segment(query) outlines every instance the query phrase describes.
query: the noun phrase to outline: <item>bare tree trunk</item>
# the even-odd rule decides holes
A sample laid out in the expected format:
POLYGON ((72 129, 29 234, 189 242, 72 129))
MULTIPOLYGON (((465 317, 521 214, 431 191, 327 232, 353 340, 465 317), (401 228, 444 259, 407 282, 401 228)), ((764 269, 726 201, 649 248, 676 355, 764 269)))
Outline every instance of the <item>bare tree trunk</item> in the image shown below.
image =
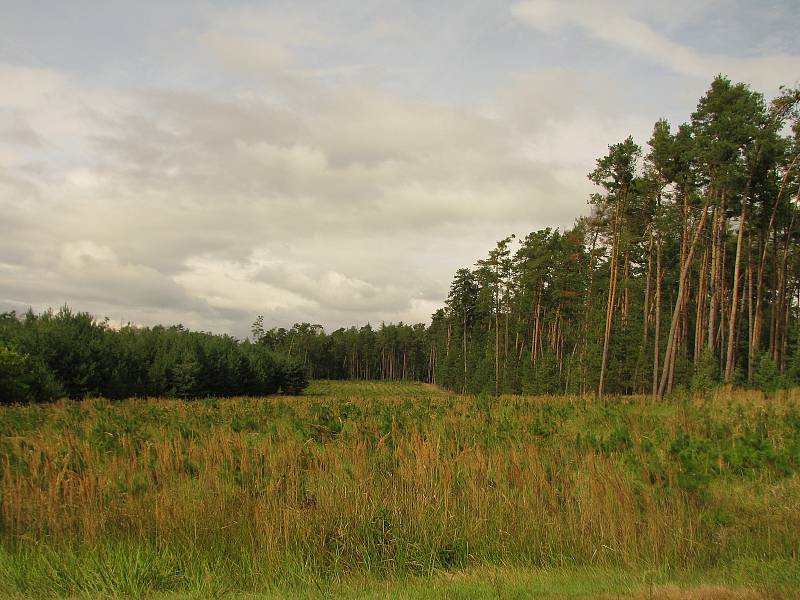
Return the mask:
POLYGON ((467 331, 466 310, 464 310, 462 335, 463 345, 462 349, 463 351, 463 372, 464 376, 462 388, 462 393, 466 395, 467 381, 467 331))
MULTIPOLYGON (((682 307, 679 323, 679 327, 681 343, 679 347, 684 349, 685 352, 688 351, 688 308, 690 293, 691 280, 687 279, 683 292, 682 307)), ((684 264, 688 250, 690 232, 690 228, 688 219, 689 213, 689 193, 687 188, 683 195, 684 200, 683 207, 683 220, 681 244, 681 265, 684 264)), ((674 359, 671 368, 672 372, 669 387, 671 393, 674 377, 674 359)), ((678 347, 673 351, 677 358, 678 347)))
POLYGON ((735 339, 736 323, 738 311, 740 267, 744 236, 744 232, 746 225, 746 205, 751 184, 751 178, 747 183, 746 191, 742 199, 742 204, 737 241, 732 288, 732 294, 728 326, 727 355, 725 374, 725 382, 729 383, 732 379, 735 361, 735 339))
POLYGON ((788 348, 788 331, 790 307, 789 308, 788 279, 787 270, 793 230, 794 228, 795 212, 793 212, 791 220, 786 232, 783 254, 780 264, 779 273, 779 278, 780 284, 778 292, 778 296, 780 309, 776 323, 775 363, 783 372, 785 365, 785 353, 784 348, 788 348))
MULTIPOLYGON (((787 307, 784 311, 784 318, 782 336, 782 341, 780 359, 778 366, 781 373, 785 372, 787 365, 789 342, 790 310, 787 307)), ((788 302, 788 298, 793 294, 786 294, 786 302, 788 302)))
POLYGON ((600 377, 598 392, 598 396, 602 398, 604 389, 605 377, 607 367, 608 353, 610 342, 613 323, 613 317, 616 294, 617 272, 615 248, 612 248, 612 254, 613 260, 610 266, 610 282, 607 303, 606 319, 600 377))
POLYGON ((623 293, 623 303, 622 310, 623 322, 627 323, 629 312, 629 284, 630 270, 629 253, 626 251, 623 258, 623 282, 624 286, 623 293))
POLYGON ((748 320, 748 356, 747 381, 751 383, 753 372, 753 340, 754 328, 753 285, 752 241, 752 234, 748 233, 748 253, 747 276, 747 292, 748 296, 747 300, 748 320))
POLYGON ((661 281, 662 277, 661 258, 661 240, 659 234, 656 249, 656 270, 655 293, 655 312, 654 333, 653 372, 652 395, 654 400, 657 399, 658 389, 658 378, 660 351, 661 304, 661 281))
POLYGON ((499 293, 499 276, 498 278, 495 302, 495 395, 499 397, 499 374, 500 370, 499 355, 500 340, 499 327, 499 312, 500 308, 499 293))
POLYGON ((506 286, 505 295, 504 293, 505 301, 505 316, 504 339, 504 357, 503 361, 504 377, 505 379, 505 374, 507 371, 508 349, 509 341, 509 314, 510 314, 508 286, 506 286))
POLYGON ((706 249, 701 260, 701 267, 699 275, 696 303, 695 336, 694 351, 693 355, 695 367, 699 364, 703 347, 703 336, 705 321, 705 308, 706 304, 705 300, 707 284, 707 274, 709 258, 709 254, 708 249, 706 249))
POLYGON ((718 206, 714 208, 712 224, 712 239, 711 243, 712 249, 710 280, 709 306, 708 313, 708 349, 712 354, 715 349, 715 331, 718 293, 717 285, 720 259, 719 258, 718 230, 719 214, 720 209, 718 206))
POLYGON ((598 397, 602 400, 604 389, 605 379, 610 341, 613 323, 613 315, 616 302, 617 269, 618 263, 620 225, 621 201, 617 199, 614 223, 614 229, 612 239, 612 249, 609 280, 609 289, 607 303, 606 319, 603 350, 601 364, 601 369, 598 390, 598 397))
POLYGON ((756 301, 753 330, 752 343, 752 349, 750 353, 751 362, 754 362, 759 350, 763 317, 762 312, 762 302, 764 273, 767 257, 770 237, 778 209, 790 175, 797 163, 800 154, 796 154, 784 175, 780 188, 773 206, 767 228, 757 272, 756 301))
MULTIPOLYGON (((726 201, 724 190, 720 195, 719 205, 715 209, 715 223, 712 242, 714 253, 711 286, 711 299, 709 305, 709 349, 715 356, 718 345, 722 349, 724 332, 724 317, 726 301, 725 296, 724 276, 725 270, 725 254, 726 224, 725 211, 726 201)), ((719 352, 720 370, 724 370, 724 354, 719 352)))
POLYGON ((658 390, 657 399, 662 400, 667 384, 671 371, 674 375, 673 363, 674 363, 675 346, 677 339, 677 327, 684 297, 684 290, 692 259, 696 248, 697 242, 704 227, 707 217, 707 211, 710 201, 710 197, 707 197, 703 209, 700 221, 695 231, 688 254, 681 269, 679 284, 675 307, 668 337, 662 375, 658 390))
POLYGON ((654 236, 652 223, 649 228, 648 259, 643 311, 643 336, 642 347, 646 348, 648 340, 650 317, 650 295, 652 275, 653 253, 654 236))
MULTIPOLYGON (((671 351, 671 356, 669 360, 669 373, 666 391, 667 394, 673 393, 672 392, 674 384, 675 372, 675 367, 678 350, 678 337, 677 332, 675 336, 675 341, 672 346, 671 351)), ((680 327, 680 315, 677 321, 680 327)))
POLYGON ((584 363, 585 349, 588 343, 588 335, 592 309, 593 291, 594 257, 599 228, 595 228, 589 257, 588 274, 588 283, 585 318, 583 322, 582 331, 582 341, 579 359, 581 382, 580 390, 582 394, 586 392, 586 375, 584 363))
POLYGON ((719 309, 719 325, 717 330, 717 334, 719 353, 719 365, 720 373, 724 374, 725 368, 725 352, 727 336, 726 320, 727 318, 727 308, 729 303, 727 286, 725 284, 725 279, 727 259, 726 245, 728 228, 727 226, 728 220, 723 217, 723 223, 721 226, 721 234, 719 239, 721 262, 719 275, 718 288, 720 292, 719 309))

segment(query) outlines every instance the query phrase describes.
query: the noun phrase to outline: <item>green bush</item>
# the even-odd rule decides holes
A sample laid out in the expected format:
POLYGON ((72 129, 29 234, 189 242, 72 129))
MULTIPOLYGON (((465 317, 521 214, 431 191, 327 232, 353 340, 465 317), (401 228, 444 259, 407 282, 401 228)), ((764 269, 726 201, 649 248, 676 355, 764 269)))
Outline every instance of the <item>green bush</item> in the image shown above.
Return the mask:
POLYGON ((0 404, 17 403, 46 400, 52 398, 58 397, 62 392, 52 373, 38 361, 5 345, 0 344, 0 404))
POLYGON ((702 353, 691 380, 690 387, 693 392, 709 392, 719 385, 719 375, 718 362, 713 353, 706 348, 702 353))
POLYGON ((280 388, 283 394, 290 395, 300 395, 309 383, 309 378, 307 369, 302 363, 286 358, 280 366, 281 375, 280 377, 281 383, 280 388))
POLYGON ((27 365, 27 356, 21 354, 4 346, 0 346, 0 399, 3 403, 20 402, 28 399, 29 391, 26 381, 27 365))
POLYGON ((305 366, 279 357, 266 345, 241 342, 230 336, 188 331, 181 326, 143 328, 128 326, 116 331, 87 313, 74 313, 66 307, 56 312, 50 311, 37 315, 31 312, 20 318, 14 313, 0 314, 0 403, 50 400, 62 396, 77 398, 100 396, 111 398, 142 396, 177 396, 185 398, 216 396, 262 396, 276 393, 282 388, 285 394, 298 395, 308 386, 308 374, 305 366))
POLYGON ((759 358, 756 369, 753 376, 753 385, 757 388, 770 393, 787 386, 785 380, 774 361, 771 358, 768 353, 763 353, 759 358))

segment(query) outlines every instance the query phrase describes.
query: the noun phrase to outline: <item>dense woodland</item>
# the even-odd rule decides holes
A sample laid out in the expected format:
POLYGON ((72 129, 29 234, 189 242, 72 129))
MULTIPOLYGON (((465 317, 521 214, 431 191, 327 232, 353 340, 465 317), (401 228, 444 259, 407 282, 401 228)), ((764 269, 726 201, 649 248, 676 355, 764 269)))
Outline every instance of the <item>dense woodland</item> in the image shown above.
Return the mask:
POLYGON ((106 321, 98 321, 86 313, 75 313, 65 307, 57 312, 48 311, 39 315, 29 312, 21 317, 13 313, 0 314, 0 403, 48 400, 65 396, 75 398, 98 396, 121 398, 136 396, 171 396, 184 397, 266 395, 281 392, 292 395, 301 393, 308 383, 307 372, 304 366, 283 356, 277 356, 264 346, 247 341, 241 342, 229 336, 189 331, 181 326, 144 328, 127 326, 115 331, 106 321))
POLYGON ((798 207, 800 140, 799 89, 783 89, 771 103, 748 86, 717 77, 687 122, 676 127, 659 119, 644 149, 631 138, 612 145, 588 176, 599 190, 590 199, 591 213, 566 231, 543 229, 519 239, 509 235, 473 267, 457 270, 444 308, 434 313, 430 327, 402 325, 341 329, 325 335, 321 327, 309 324, 265 331, 260 320, 253 325, 254 337, 283 354, 301 359, 316 377, 339 378, 421 379, 459 391, 547 393, 645 393, 660 398, 676 389, 707 389, 722 382, 770 389, 800 383, 798 308, 798 207))
POLYGON ((610 146, 589 176, 598 191, 590 197, 591 212, 565 231, 546 229, 499 241, 483 260, 456 272, 444 307, 433 315, 431 325, 385 324, 325 332, 321 326, 309 324, 267 329, 261 317, 253 325, 253 342, 171 328, 124 328, 117 332, 83 314, 4 315, 0 324, 0 394, 38 399, 59 395, 240 395, 302 390, 305 376, 334 379, 410 379, 426 381, 457 391, 501 393, 644 393, 659 399, 677 389, 706 389, 722 383, 771 389, 800 383, 798 214, 800 195, 800 89, 783 89, 770 103, 748 86, 717 77, 687 122, 675 127, 664 120, 657 121, 645 148, 629 138, 610 146))

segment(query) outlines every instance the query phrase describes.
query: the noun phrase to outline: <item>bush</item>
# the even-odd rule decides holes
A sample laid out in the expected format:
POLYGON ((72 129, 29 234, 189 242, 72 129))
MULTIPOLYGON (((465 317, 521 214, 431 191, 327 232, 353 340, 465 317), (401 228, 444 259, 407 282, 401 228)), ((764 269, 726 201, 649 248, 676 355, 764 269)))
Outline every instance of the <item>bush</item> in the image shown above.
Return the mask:
POLYGON ((702 353, 691 380, 690 387, 693 392, 708 392, 719 386, 719 380, 718 363, 713 353, 706 348, 702 353))
POLYGON ((0 401, 3 403, 19 402, 28 400, 29 389, 26 383, 27 361, 27 356, 21 354, 4 346, 0 346, 0 401))
POLYGON ((75 398, 94 396, 121 398, 136 396, 176 396, 187 398, 210 396, 261 396, 277 393, 281 388, 285 394, 298 395, 307 387, 309 379, 306 367, 298 362, 277 358, 269 346, 238 341, 230 336, 188 331, 183 326, 142 328, 129 326, 117 331, 86 313, 74 313, 66 307, 55 313, 50 310, 38 316, 30 312, 20 319, 15 313, 0 314, 0 403, 49 400, 65 395, 75 398))
POLYGON ((18 403, 48 400, 59 396, 63 393, 52 373, 38 361, 7 346, 0 344, 0 404, 18 403))
POLYGON ((786 386, 786 383, 776 364, 771 358, 768 353, 762 353, 758 361, 756 369, 753 376, 753 386, 768 393, 771 393, 786 386))
POLYGON ((308 372, 305 366, 299 362, 287 359, 280 365, 281 377, 281 391, 287 395, 301 395, 309 383, 309 379, 308 372))

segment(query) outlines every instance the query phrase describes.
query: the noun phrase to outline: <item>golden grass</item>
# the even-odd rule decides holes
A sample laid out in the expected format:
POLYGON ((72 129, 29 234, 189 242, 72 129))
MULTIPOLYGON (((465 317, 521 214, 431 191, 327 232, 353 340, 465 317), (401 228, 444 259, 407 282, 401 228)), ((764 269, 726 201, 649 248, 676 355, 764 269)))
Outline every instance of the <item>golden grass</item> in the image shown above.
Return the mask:
MULTIPOLYGON (((713 399, 695 398, 681 404, 654 406, 645 398, 620 400, 620 408, 593 406, 584 399, 503 397, 498 401, 448 395, 429 386, 320 384, 305 398, 236 399, 201 402, 156 399, 122 402, 91 401, 4 410, 9 421, 0 440, 0 541, 13 553, 43 545, 83 548, 112 543, 152 548, 156 554, 174 556, 180 548, 241 568, 240 586, 322 577, 335 580, 353 575, 418 574, 482 564, 514 564, 536 566, 604 565, 666 569, 709 566, 750 551, 766 558, 795 558, 800 538, 800 477, 720 479, 701 494, 678 488, 679 467, 670 461, 669 440, 683 431, 701 431, 708 426, 698 415, 709 415, 736 431, 757 415, 769 412, 768 432, 777 447, 790 441, 781 419, 799 406, 796 392, 769 400, 752 393, 721 394, 713 399), (606 420, 624 425, 631 440, 615 450, 578 441, 593 431, 608 436, 606 420), (535 433, 538 420, 556 413, 550 434, 535 433), (659 480, 647 460, 660 460, 659 480), (656 449, 644 451, 650 438, 656 449)), ((705 587, 689 591, 658 588, 653 598, 761 598, 755 593, 705 587)))
MULTIPOLYGON (((647 590, 634 595, 624 597, 633 600, 760 600, 777 599, 776 595, 772 594, 768 595, 754 590, 736 589, 720 586, 703 586, 687 589, 673 586, 658 587, 651 591, 647 590)), ((606 595, 598 598, 619 598, 619 596, 612 596, 606 595)))

